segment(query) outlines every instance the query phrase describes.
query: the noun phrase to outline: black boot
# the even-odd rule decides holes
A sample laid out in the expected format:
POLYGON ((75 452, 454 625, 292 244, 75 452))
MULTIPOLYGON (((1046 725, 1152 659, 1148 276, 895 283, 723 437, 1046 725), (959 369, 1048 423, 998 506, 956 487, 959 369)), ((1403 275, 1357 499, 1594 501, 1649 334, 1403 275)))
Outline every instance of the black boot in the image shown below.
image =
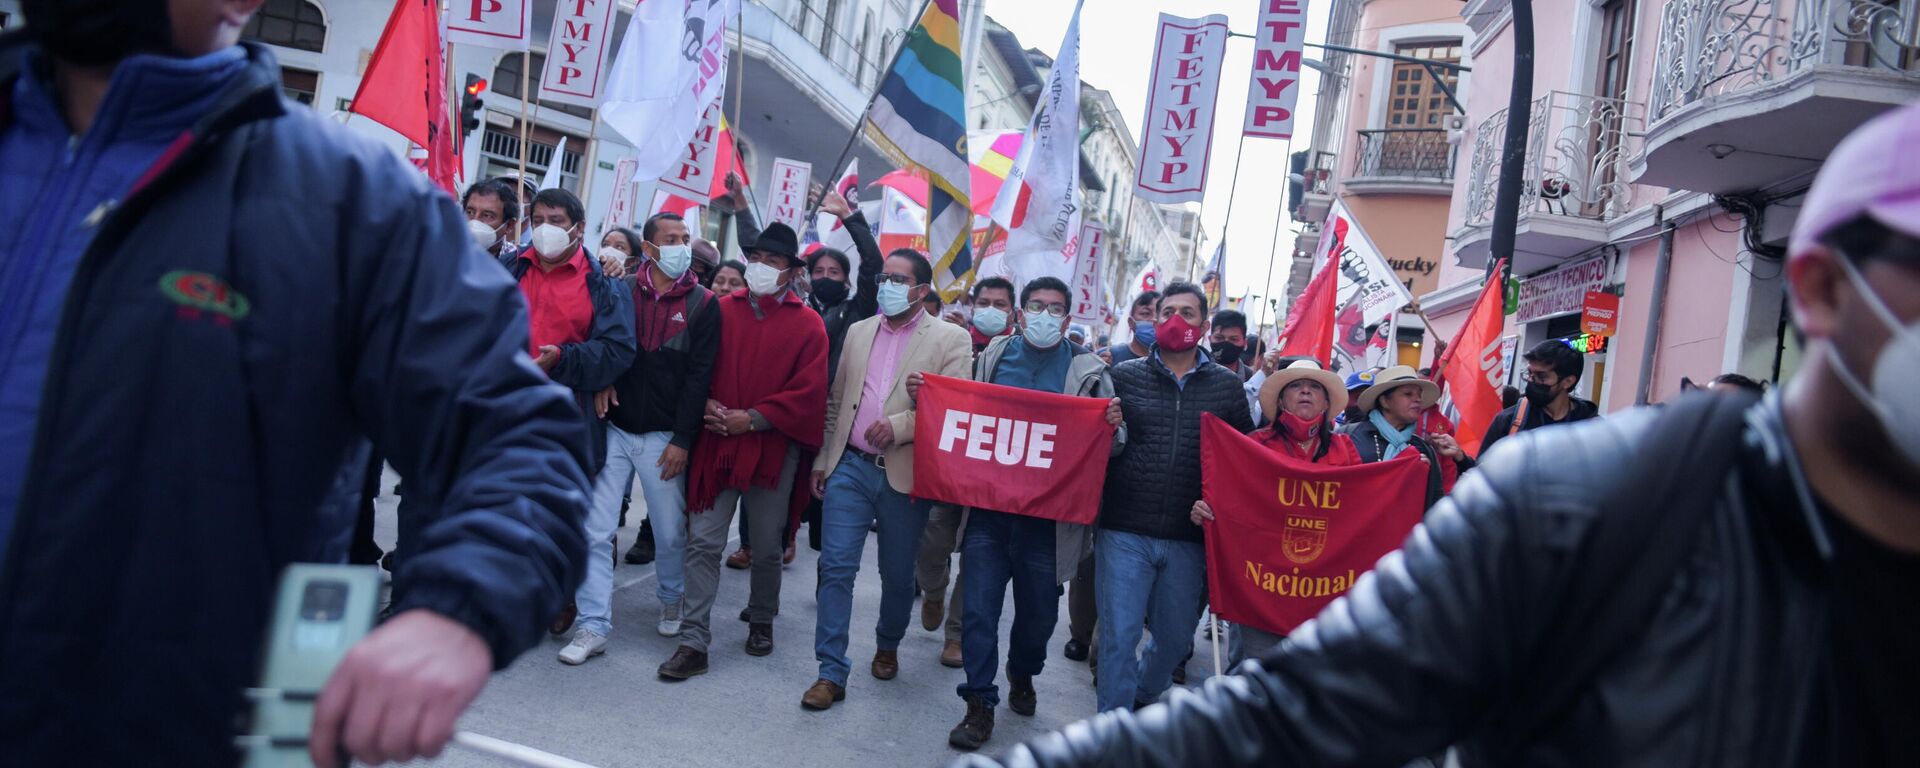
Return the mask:
POLYGON ((654 537, 649 518, 643 519, 634 544, 625 555, 625 562, 634 565, 642 565, 654 562, 656 555, 654 537))
POLYGON ((948 743, 955 748, 970 751, 979 749, 991 738, 994 722, 994 708, 983 699, 969 698, 967 702, 968 709, 964 719, 951 730, 948 743))
POLYGON ((1037 708, 1037 694, 1031 677, 1020 677, 1009 674, 1010 692, 1008 703, 1011 710, 1017 714, 1029 717, 1034 716, 1037 708))

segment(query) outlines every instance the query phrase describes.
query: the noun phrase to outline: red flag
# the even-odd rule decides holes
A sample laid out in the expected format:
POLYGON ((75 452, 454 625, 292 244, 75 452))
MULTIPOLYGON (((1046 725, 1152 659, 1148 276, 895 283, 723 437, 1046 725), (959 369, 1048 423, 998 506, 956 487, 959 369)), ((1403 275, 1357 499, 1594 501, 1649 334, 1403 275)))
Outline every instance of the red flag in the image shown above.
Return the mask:
POLYGON ((1337 311, 1338 265, 1333 259, 1329 259, 1313 277, 1290 312, 1279 338, 1279 351, 1282 356, 1305 355, 1324 362, 1331 358, 1337 311))
POLYGON ((392 129, 428 151, 426 170, 434 182, 451 194, 457 193, 458 159, 451 136, 443 55, 436 2, 432 0, 397 0, 351 104, 351 111, 369 118, 392 129))
POLYGON ((719 119, 719 132, 716 141, 717 153, 714 159, 714 166, 709 193, 709 198, 719 198, 727 194, 725 181, 729 173, 739 173, 745 185, 752 186, 747 170, 739 158, 731 127, 723 113, 719 119))
POLYGON ((1492 273, 1496 278, 1488 280, 1465 322, 1436 365, 1459 415, 1456 436, 1461 447, 1471 456, 1478 457, 1482 440, 1493 419, 1503 408, 1498 383, 1503 372, 1500 357, 1501 335, 1504 325, 1504 298, 1502 281, 1496 276, 1502 274, 1502 265, 1497 263, 1492 273))
POLYGON ((1205 535, 1209 596, 1214 610, 1224 619, 1285 635, 1344 593, 1384 555, 1397 549, 1422 518, 1427 469, 1410 450, 1391 461, 1332 468, 1285 458, 1239 433, 1209 413, 1202 418, 1201 445, 1203 496, 1216 516, 1205 535))
POLYGON ((919 391, 914 434, 914 497, 1080 524, 1091 524, 1097 516, 1114 429, 1105 419, 1107 400, 1061 395, 927 374, 919 391))

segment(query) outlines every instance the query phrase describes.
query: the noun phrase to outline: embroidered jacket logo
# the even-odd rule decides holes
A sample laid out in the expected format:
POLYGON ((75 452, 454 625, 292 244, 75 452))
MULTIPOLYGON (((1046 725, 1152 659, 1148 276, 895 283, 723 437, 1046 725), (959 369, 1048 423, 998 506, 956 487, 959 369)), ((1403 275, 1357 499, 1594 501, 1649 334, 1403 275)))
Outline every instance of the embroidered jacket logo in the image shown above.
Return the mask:
POLYGON ((162 276, 159 287, 164 296, 181 306, 182 315, 196 316, 201 312, 214 313, 216 321, 224 323, 243 319, 250 313, 250 303, 246 297, 235 290, 223 279, 203 272, 176 270, 162 276))

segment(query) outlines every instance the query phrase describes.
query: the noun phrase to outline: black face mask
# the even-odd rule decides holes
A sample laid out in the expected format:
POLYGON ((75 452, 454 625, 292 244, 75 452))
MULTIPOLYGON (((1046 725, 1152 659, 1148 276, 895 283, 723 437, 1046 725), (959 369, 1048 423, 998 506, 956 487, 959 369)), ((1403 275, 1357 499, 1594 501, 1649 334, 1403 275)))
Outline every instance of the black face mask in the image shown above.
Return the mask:
POLYGON ((1554 399, 1555 393, 1551 386, 1535 382, 1529 382, 1524 391, 1524 397, 1534 408, 1544 407, 1554 399))
POLYGON ((1243 348, 1238 345, 1226 342, 1218 342, 1213 344, 1213 355, 1216 361, 1223 365, 1230 365, 1240 362, 1244 354, 1243 348))
POLYGON ((812 283, 812 296, 819 305, 829 308, 844 302, 848 296, 848 287, 844 281, 829 279, 822 279, 812 283))
POLYGON ((162 0, 22 0, 22 10, 27 22, 28 34, 53 56, 79 66, 111 65, 130 55, 138 53, 177 53, 173 44, 168 4, 162 0))

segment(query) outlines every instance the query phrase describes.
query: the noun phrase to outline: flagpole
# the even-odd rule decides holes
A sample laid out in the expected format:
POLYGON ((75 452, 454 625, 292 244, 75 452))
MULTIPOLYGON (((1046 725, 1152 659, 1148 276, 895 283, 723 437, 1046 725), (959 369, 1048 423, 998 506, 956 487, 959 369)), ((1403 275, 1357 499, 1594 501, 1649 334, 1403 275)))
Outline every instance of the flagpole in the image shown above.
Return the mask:
MULTIPOLYGON (((594 109, 592 113, 588 143, 588 151, 584 157, 585 166, 582 171, 580 179, 580 196, 583 211, 590 211, 591 181, 597 156, 597 129, 599 121, 598 109, 594 109)), ((564 158, 557 158, 563 165, 564 158)), ((604 219, 602 228, 604 231, 604 219)))
MULTIPOLYGON (((913 32, 910 31, 897 47, 892 57, 886 66, 878 71, 878 79, 867 104, 855 117, 848 140, 838 158, 825 178, 837 180, 840 172, 860 135, 867 116, 878 98, 880 85, 884 83, 887 76, 898 62, 912 38, 913 32)), ((926 11, 932 4, 932 0, 925 0, 919 13, 914 16, 915 23, 913 29, 919 29, 919 20, 924 18, 926 11)), ((820 201, 816 200, 810 206, 802 221, 811 221, 817 213, 820 201)), ((929 210, 928 223, 930 228, 933 212, 929 210)))
MULTIPOLYGON (((520 102, 519 128, 518 189, 514 190, 516 197, 524 193, 531 133, 529 124, 528 111, 530 80, 530 47, 523 51, 521 86, 519 92, 520 102)), ((515 228, 514 239, 516 243, 520 240, 526 215, 530 210, 531 200, 521 200, 521 214, 515 218, 515 228)))
MULTIPOLYGON (((735 31, 735 46, 736 50, 734 71, 729 76, 733 78, 735 91, 735 103, 733 119, 731 124, 734 131, 741 130, 741 116, 744 105, 744 71, 745 67, 743 30, 744 24, 744 2, 736 7, 735 31)), ((760 219, 760 210, 749 177, 739 165, 739 156, 734 146, 725 148, 735 158, 736 172, 741 176, 743 188, 747 191, 747 201, 756 219, 760 219)))

